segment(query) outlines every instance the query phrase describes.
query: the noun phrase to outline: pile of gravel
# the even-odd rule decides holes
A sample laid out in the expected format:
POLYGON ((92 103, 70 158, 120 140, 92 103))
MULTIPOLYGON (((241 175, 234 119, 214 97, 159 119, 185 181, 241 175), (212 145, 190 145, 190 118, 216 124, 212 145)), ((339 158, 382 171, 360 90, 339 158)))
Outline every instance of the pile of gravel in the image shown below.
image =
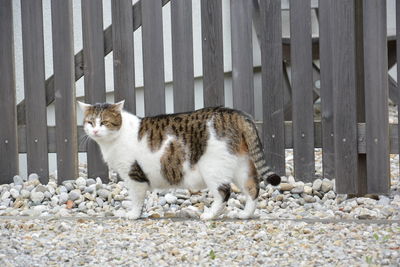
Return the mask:
MULTIPOLYGON (((123 181, 117 181, 106 184, 99 179, 86 178, 85 168, 81 167, 80 172, 80 177, 75 180, 68 180, 57 186, 55 174, 51 177, 47 185, 41 184, 36 174, 32 174, 25 180, 19 176, 13 177, 13 183, 0 185, 0 216, 56 216, 60 217, 75 216, 124 217, 131 204, 128 195, 128 191, 123 181)), ((275 218, 288 219, 377 219, 400 220, 400 185, 398 179, 393 179, 390 196, 381 196, 350 198, 346 195, 339 195, 335 193, 335 184, 333 180, 325 179, 317 179, 312 183, 303 183, 290 176, 282 178, 282 183, 278 186, 265 185, 261 182, 261 190, 255 217, 266 219, 275 218)), ((198 218, 205 208, 211 204, 212 199, 207 190, 196 192, 180 189, 170 191, 158 191, 148 192, 142 214, 143 218, 177 217, 184 218, 198 218)), ((233 190, 223 217, 229 217, 244 207, 245 197, 236 186, 232 185, 233 190)))

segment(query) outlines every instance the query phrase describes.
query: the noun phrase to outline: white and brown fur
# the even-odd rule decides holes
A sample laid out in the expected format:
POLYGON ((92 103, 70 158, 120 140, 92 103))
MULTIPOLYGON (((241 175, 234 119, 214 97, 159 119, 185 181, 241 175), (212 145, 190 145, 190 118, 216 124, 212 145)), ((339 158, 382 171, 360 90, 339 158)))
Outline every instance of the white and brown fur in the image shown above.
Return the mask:
POLYGON ((123 101, 116 104, 99 104, 91 105, 78 102, 84 113, 84 128, 89 137, 99 144, 105 161, 110 168, 118 172, 128 186, 133 205, 127 217, 135 219, 140 217, 146 191, 155 188, 186 188, 194 190, 208 188, 214 197, 213 205, 200 216, 204 220, 214 219, 220 215, 231 192, 230 183, 236 184, 247 197, 245 208, 237 217, 242 218, 250 218, 254 213, 259 192, 259 182, 263 179, 271 184, 276 185, 280 183, 280 177, 269 171, 264 158, 262 146, 254 123, 251 117, 239 111, 222 107, 202 109, 192 112, 141 118, 124 111, 123 101))

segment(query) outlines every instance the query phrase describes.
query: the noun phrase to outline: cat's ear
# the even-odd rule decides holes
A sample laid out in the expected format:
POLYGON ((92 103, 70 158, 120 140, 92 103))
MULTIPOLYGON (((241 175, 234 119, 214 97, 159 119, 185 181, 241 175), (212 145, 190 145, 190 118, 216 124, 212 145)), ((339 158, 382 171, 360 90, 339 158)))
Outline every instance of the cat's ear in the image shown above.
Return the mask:
POLYGON ((122 112, 124 105, 125 100, 123 100, 119 102, 114 104, 115 109, 120 112, 122 112))
POLYGON ((78 104, 81 110, 84 112, 89 108, 92 106, 89 104, 84 103, 79 101, 77 101, 78 104))

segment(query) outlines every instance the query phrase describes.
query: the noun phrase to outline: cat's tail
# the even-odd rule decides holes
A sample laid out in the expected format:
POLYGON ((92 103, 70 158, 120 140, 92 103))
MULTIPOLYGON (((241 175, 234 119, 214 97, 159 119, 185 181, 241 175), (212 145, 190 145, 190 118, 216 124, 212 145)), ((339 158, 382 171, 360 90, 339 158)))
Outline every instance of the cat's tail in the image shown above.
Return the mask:
POLYGON ((246 129, 244 129, 244 133, 245 141, 248 147, 249 153, 251 159, 254 163, 258 174, 261 179, 265 182, 275 186, 280 184, 281 178, 279 175, 272 171, 271 167, 267 165, 264 155, 263 146, 259 137, 254 121, 248 116, 245 117, 246 125, 246 129))

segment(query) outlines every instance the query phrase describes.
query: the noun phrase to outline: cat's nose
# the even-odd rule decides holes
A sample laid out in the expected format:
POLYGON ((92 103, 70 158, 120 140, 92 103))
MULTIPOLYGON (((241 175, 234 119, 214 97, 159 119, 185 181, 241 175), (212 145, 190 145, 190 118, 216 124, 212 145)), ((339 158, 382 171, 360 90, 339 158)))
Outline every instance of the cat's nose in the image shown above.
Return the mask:
POLYGON ((98 132, 98 130, 93 130, 93 133, 96 135, 98 132))

